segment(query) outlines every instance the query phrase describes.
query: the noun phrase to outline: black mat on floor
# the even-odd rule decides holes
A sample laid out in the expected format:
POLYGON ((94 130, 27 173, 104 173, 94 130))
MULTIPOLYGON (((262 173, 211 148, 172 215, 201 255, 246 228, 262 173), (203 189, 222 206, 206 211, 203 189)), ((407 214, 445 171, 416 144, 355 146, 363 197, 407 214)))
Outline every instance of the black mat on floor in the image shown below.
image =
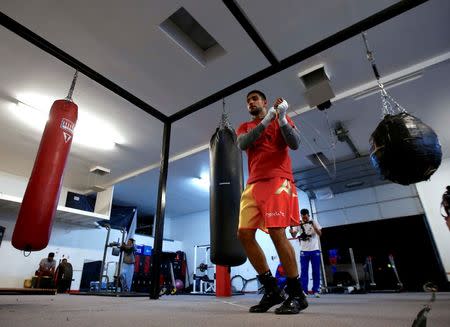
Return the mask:
MULTIPOLYGON (((216 296, 216 294, 214 293, 181 293, 184 295, 188 295, 205 296, 216 296)), ((232 296, 243 295, 247 293, 239 292, 235 292, 230 295, 232 296)))
POLYGON ((56 295, 57 291, 56 289, 49 289, 29 288, 0 288, 0 295, 56 295))
POLYGON ((124 297, 149 297, 149 293, 140 293, 128 292, 124 293, 118 292, 117 293, 113 292, 75 292, 69 294, 74 295, 84 295, 95 296, 124 297))

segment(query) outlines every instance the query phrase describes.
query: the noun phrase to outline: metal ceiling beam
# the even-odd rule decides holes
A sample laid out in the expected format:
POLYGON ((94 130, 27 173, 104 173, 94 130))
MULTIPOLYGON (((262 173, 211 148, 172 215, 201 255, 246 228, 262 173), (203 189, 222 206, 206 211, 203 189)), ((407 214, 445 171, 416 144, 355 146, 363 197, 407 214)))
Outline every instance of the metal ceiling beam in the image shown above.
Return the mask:
POLYGON ((270 63, 271 65, 275 65, 280 64, 278 60, 267 45, 251 23, 248 18, 243 11, 236 2, 235 0, 224 0, 223 2, 239 23, 256 45, 270 63))
POLYGON ((223 98, 235 93, 247 87, 267 78, 322 52, 355 36, 378 25, 395 17, 428 1, 429 0, 403 0, 366 18, 294 54, 274 65, 260 71, 213 94, 168 117, 172 123, 177 121, 218 101, 223 98))
POLYGON ((164 123, 169 122, 169 117, 165 115, 153 107, 124 89, 86 65, 30 30, 0 11, 0 25, 21 37, 58 59, 90 78, 119 96, 128 101, 152 116, 164 123))

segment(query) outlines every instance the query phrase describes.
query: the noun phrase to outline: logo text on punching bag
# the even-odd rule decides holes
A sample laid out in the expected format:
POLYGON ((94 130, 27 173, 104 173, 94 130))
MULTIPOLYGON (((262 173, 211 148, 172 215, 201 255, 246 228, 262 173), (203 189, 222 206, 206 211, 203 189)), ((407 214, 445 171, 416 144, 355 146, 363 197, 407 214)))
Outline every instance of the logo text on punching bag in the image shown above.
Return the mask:
POLYGON ((61 122, 61 123, 60 127, 64 130, 70 132, 72 135, 74 130, 75 124, 69 120, 65 118, 63 118, 61 122))
POLYGON ((69 133, 73 134, 73 129, 75 128, 75 124, 69 120, 65 118, 64 117, 61 121, 61 128, 66 131, 71 132, 69 133))
POLYGON ((63 118, 60 126, 62 130, 63 128, 63 135, 65 143, 66 143, 71 140, 73 133, 73 129, 74 131, 75 124, 69 120, 65 118, 63 118), (70 133, 67 133, 68 132, 70 133))

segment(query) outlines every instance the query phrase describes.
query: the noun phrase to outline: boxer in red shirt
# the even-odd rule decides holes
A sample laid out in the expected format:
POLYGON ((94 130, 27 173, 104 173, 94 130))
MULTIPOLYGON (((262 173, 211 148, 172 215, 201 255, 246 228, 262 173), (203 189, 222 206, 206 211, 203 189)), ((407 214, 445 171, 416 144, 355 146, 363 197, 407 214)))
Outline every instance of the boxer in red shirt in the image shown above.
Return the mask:
POLYGON ((247 93, 247 108, 253 119, 240 125, 237 131, 237 141, 239 148, 247 153, 248 158, 249 178, 241 199, 238 236, 244 247, 248 258, 258 274, 257 278, 264 285, 265 293, 259 304, 251 307, 249 311, 257 313, 265 312, 275 305, 283 303, 280 307, 275 310, 275 314, 295 314, 306 308, 308 304, 300 283, 294 249, 286 237, 285 227, 299 225, 299 209, 297 193, 293 178, 289 148, 295 150, 299 148, 299 135, 293 122, 286 114, 288 107, 287 102, 281 98, 277 98, 272 108, 268 109, 266 97, 259 89, 247 93), (258 228, 270 235, 287 275, 287 299, 278 287, 276 280, 271 273, 263 251, 254 237, 258 228))

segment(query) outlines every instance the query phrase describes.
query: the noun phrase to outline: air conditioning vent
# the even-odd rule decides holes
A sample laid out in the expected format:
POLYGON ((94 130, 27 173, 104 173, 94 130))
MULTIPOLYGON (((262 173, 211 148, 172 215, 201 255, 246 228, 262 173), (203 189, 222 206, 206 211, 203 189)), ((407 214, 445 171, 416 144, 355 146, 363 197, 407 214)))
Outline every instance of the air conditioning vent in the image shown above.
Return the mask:
POLYGON ((90 169, 90 173, 92 173, 96 175, 102 176, 110 174, 110 169, 104 167, 98 166, 96 166, 90 169))
POLYGON ((326 156, 321 152, 316 152, 318 153, 311 154, 305 157, 309 160, 316 166, 328 165, 330 162, 326 156))
POLYGON ((303 94, 309 106, 312 108, 317 106, 321 110, 328 109, 331 105, 330 100, 335 97, 335 95, 331 87, 330 81, 329 77, 326 72, 323 63, 299 74, 298 76, 304 86, 305 90, 303 94))
POLYGON ((363 185, 365 183, 362 181, 354 181, 352 182, 346 183, 345 186, 347 188, 353 188, 358 187, 363 185))
POLYGON ((208 62, 227 53, 214 38, 197 21, 185 8, 181 7, 163 22, 159 26, 160 30, 162 31, 188 54, 199 63, 203 66, 208 62))

